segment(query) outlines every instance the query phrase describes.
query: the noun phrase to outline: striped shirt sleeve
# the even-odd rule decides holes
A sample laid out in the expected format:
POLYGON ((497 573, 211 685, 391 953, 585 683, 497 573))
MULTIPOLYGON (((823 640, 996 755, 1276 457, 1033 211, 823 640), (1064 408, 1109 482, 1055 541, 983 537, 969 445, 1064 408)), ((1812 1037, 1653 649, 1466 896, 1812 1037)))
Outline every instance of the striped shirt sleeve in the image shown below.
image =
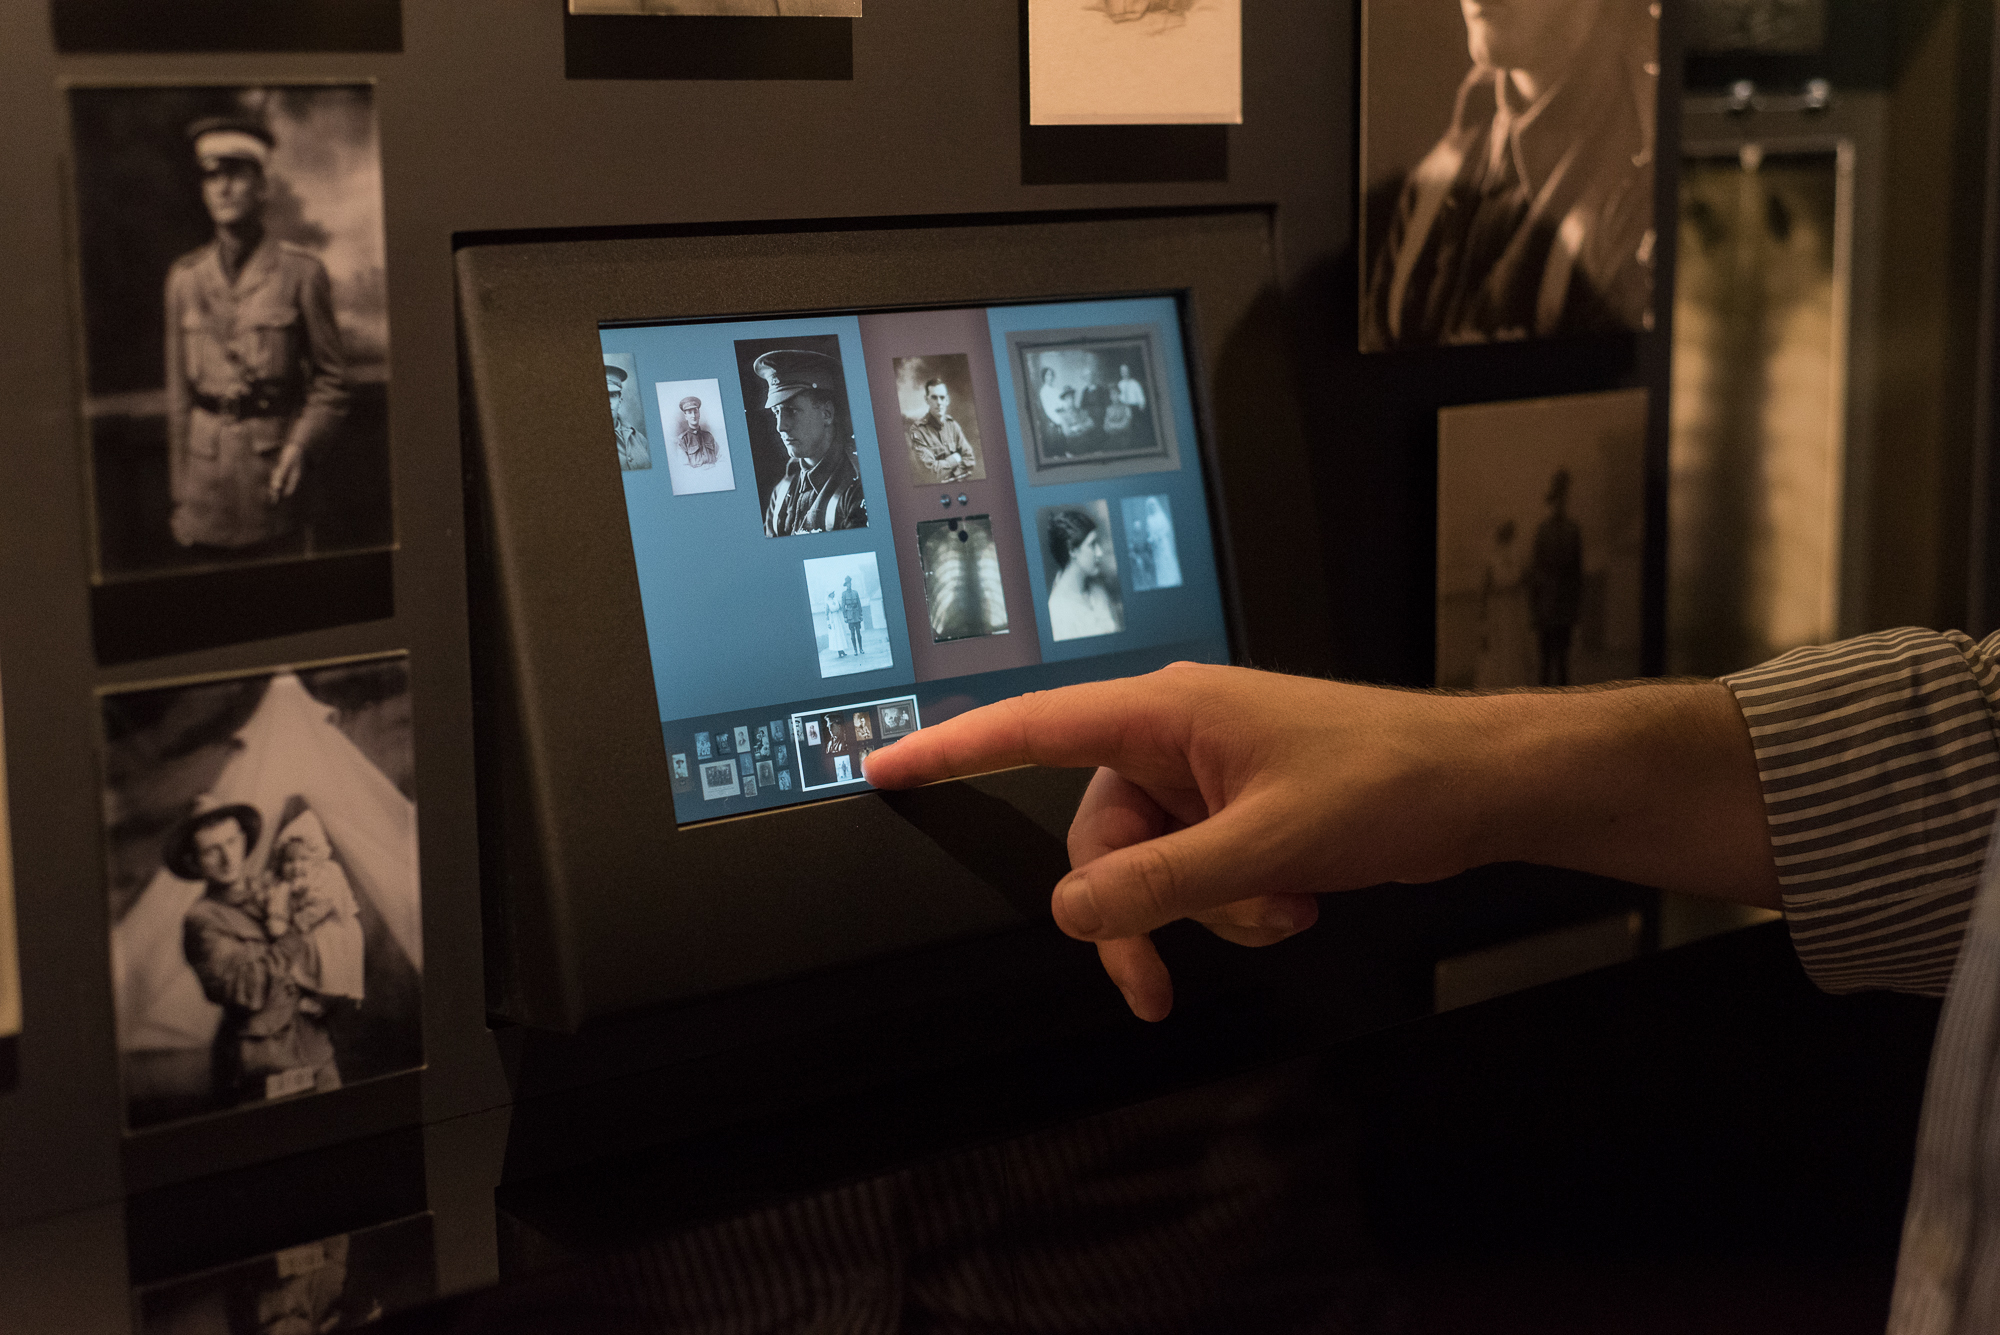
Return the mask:
POLYGON ((1795 652, 1721 680, 1734 694, 1753 738, 1786 913, 1796 950, 1814 982, 1831 993, 1882 987, 1941 996, 1950 982, 2000 799, 2000 633, 1977 644, 1961 633, 1903 629, 1795 652))

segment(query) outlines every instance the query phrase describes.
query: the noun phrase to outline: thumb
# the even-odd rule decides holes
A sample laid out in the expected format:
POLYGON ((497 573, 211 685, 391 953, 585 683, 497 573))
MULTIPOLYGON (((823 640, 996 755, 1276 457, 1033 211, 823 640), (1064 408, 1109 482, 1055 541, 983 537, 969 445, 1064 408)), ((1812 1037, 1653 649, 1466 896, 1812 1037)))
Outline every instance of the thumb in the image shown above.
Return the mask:
POLYGON ((1250 803, 1238 803, 1192 826, 1104 854, 1072 872, 1056 886, 1051 907, 1059 928, 1074 938, 1101 941, 1141 936, 1177 920, 1197 916, 1256 895, 1284 889, 1289 879, 1272 860, 1276 843, 1253 832, 1257 822, 1250 803))

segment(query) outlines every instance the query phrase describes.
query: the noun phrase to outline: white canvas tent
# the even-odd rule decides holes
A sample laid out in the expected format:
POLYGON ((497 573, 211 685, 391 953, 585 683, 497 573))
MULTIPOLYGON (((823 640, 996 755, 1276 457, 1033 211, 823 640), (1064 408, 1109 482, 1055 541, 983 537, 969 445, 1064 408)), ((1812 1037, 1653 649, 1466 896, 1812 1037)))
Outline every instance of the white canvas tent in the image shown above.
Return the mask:
MULTIPOLYGON (((393 939, 420 974, 423 966, 415 805, 332 723, 332 710, 312 698, 294 674, 274 676, 260 705, 235 736, 236 751, 208 791, 218 803, 247 803, 263 815, 262 833, 250 853, 251 865, 262 867, 287 802, 301 797, 319 817, 335 853, 355 887, 382 916, 393 939)), ((212 1044, 221 1009, 207 1000, 183 952, 182 918, 204 889, 161 868, 112 932, 112 962, 120 1051, 203 1048, 212 1044)))

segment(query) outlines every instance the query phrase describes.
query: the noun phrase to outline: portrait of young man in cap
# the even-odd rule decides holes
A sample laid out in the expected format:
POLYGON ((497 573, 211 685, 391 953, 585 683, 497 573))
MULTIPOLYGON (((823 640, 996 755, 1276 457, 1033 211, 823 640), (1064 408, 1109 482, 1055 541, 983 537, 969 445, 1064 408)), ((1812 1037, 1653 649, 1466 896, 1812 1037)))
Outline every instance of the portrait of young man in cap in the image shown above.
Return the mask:
POLYGON ((1459 13, 1392 0, 1369 0, 1365 76, 1363 293, 1360 342, 1363 351, 1509 341, 1644 329, 1653 319, 1655 119, 1659 64, 1658 7, 1644 0, 1460 0, 1459 13))
MULTIPOLYGON (((84 402, 94 506, 95 570, 99 583, 388 549, 394 541, 389 452, 389 307, 374 89, 364 83, 299 86, 74 86, 68 93, 85 366, 84 402)), ((271 596, 258 603, 296 622, 299 604, 271 596)))
POLYGON ((645 428, 643 406, 636 392, 637 383, 634 359, 631 355, 604 354, 604 367, 617 453, 622 471, 644 471, 652 468, 650 447, 645 428))
POLYGON ((745 394, 767 537, 783 537, 868 527, 867 504, 836 337, 800 337, 798 347, 774 347, 739 341, 738 362, 746 360, 745 394))

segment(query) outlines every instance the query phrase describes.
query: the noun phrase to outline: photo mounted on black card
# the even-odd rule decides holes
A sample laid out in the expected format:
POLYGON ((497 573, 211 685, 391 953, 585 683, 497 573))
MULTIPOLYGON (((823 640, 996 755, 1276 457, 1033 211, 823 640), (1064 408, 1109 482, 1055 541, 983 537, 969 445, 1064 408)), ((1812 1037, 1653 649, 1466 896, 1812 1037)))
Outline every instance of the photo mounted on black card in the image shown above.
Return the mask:
POLYGON ((1365 352, 1649 330, 1654 322, 1655 116, 1659 64, 1659 7, 1650 0, 1541 0, 1503 5, 1458 4, 1448 0, 1364 0, 1360 347, 1365 352))
MULTIPOLYGON (((84 321, 86 447, 92 486, 95 578, 101 585, 304 562, 390 548, 394 534, 388 446, 389 332, 379 139, 371 84, 318 84, 263 87, 82 87, 69 90, 80 298, 84 321)), ((262 592, 279 626, 290 631, 309 610, 285 605, 281 583, 262 592)))
POLYGON ((864 0, 569 0, 569 13, 579 15, 636 15, 770 17, 862 17, 864 0))
POLYGON ((1031 486, 1100 479, 1179 468, 1179 454, 1171 414, 1161 412, 1154 331, 1144 325, 1115 328, 1008 334, 1026 443, 1031 486))
POLYGON ((775 538, 868 527, 869 519, 838 335, 799 335, 776 339, 737 340, 735 346, 746 411, 748 433, 766 536, 775 538))
POLYGON ((22 1008, 13 886, 13 873, 5 765, 4 711, 0 709, 0 1093, 14 1087, 17 1069, 15 1051, 22 1024, 22 1008))
POLYGON ((1641 670, 1648 393, 1642 389, 1446 409, 1439 415, 1437 557, 1436 684, 1441 687, 1490 689, 1587 684, 1637 677, 1641 670))
POLYGON ((402 51, 402 0, 202 0, 198 3, 164 3, 160 0, 49 0, 51 23, 58 51, 65 53, 212 52, 398 52, 402 51))
POLYGON ((897 397, 910 456, 910 477, 915 484, 925 486, 984 480, 987 476, 968 355, 958 353, 894 358, 897 397))
POLYGON ((1691 0, 1688 45, 1690 52, 1709 54, 1744 52, 1807 53, 1824 50, 1827 40, 1828 0, 1691 0))
POLYGON ((127 1126, 134 1131, 191 1117, 324 1092, 421 1066, 423 951, 408 659, 397 655, 180 684, 107 691, 102 698, 111 962, 127 1126))
POLYGON ((437 1289, 433 1217, 428 1213, 295 1246, 196 1274, 138 1287, 134 1294, 136 1335, 295 1335, 356 1329, 435 1298, 437 1289))

